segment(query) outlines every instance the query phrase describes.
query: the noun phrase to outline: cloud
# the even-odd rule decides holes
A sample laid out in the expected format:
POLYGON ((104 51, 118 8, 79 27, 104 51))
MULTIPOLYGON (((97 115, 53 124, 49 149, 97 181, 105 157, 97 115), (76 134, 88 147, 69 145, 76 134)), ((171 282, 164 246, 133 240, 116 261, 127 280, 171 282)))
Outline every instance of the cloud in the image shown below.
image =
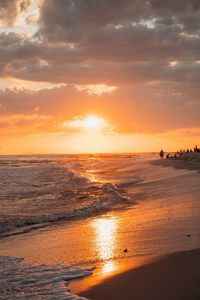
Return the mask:
POLYGON ((172 130, 168 132, 166 132, 159 136, 174 136, 172 137, 177 136, 188 137, 189 135, 192 139, 192 137, 199 137, 200 133, 200 127, 193 127, 189 128, 182 128, 174 130, 172 130))
POLYGON ((175 36, 181 32, 181 23, 186 13, 186 18, 190 13, 190 22, 197 21, 200 5, 198 1, 194 0, 160 1, 156 0, 142 1, 137 0, 133 1, 127 0, 124 1, 120 0, 115 1, 111 0, 102 1, 98 0, 79 1, 79 0, 68 1, 62 0, 56 1, 54 0, 44 1, 41 10, 41 17, 40 21, 41 25, 39 32, 44 38, 54 42, 59 41, 72 42, 76 46, 92 46, 92 41, 97 42, 94 46, 99 44, 108 37, 107 41, 108 45, 112 45, 113 40, 108 40, 110 36, 118 41, 118 45, 122 44, 129 37, 130 47, 134 41, 138 43, 138 38, 143 40, 144 37, 151 39, 156 32, 158 39, 169 33, 175 36), (154 26, 149 26, 150 23, 154 26), (159 38, 159 31, 161 35, 159 38))
MULTIPOLYGON (((8 76, 27 80, 71 83, 80 85, 101 84, 119 85, 125 82, 168 80, 174 81, 191 81, 199 79, 199 73, 200 65, 195 62, 199 60, 200 42, 200 38, 197 38, 198 33, 197 29, 192 33, 183 16, 179 20, 174 17, 160 17, 156 19, 149 17, 136 22, 126 22, 122 25, 118 26, 115 24, 100 25, 95 28, 90 24, 90 29, 84 31, 81 23, 78 29, 77 37, 72 34, 74 40, 70 40, 67 36, 60 36, 60 30, 66 34, 72 27, 66 28, 59 23, 54 26, 56 31, 56 40, 52 39, 53 31, 48 32, 50 36, 48 39, 48 33, 42 34, 41 39, 31 39, 23 35, 12 33, 7 34, 3 32, 0 36, 0 73, 2 77, 8 76), (169 64, 174 61, 181 62, 173 69, 168 68, 169 64), (147 25, 152 21, 152 25, 147 25)), ((197 24, 196 16, 194 16, 195 21, 197 24)))
MULTIPOLYGON (((199 25, 200 19, 199 2, 186 0, 180 1, 132 1, 108 0, 104 1, 96 0, 81 1, 77 0, 43 1, 40 5, 39 29, 36 35, 32 37, 12 32, 8 33, 4 32, 0 34, 0 76, 5 77, 13 77, 25 80, 73 83, 79 85, 103 84, 118 85, 130 82, 166 80, 175 81, 199 80, 199 65, 195 63, 199 58, 200 44, 199 25), (169 63, 175 61, 181 62, 173 69, 168 68, 169 63)), ((26 9, 30 1, 6 1, 3 6, 6 10, 6 6, 18 7, 19 10, 26 9)))
POLYGON ((158 81, 149 83, 138 83, 131 87, 126 85, 119 88, 112 93, 103 94, 100 96, 93 94, 89 94, 85 91, 77 90, 76 86, 70 85, 58 88, 48 89, 37 91, 7 89, 0 92, 0 115, 4 116, 18 114, 34 114, 50 116, 58 120, 60 124, 73 120, 75 114, 84 117, 90 114, 97 115, 102 118, 107 122, 112 124, 116 131, 123 133, 140 132, 146 133, 149 132, 162 132, 185 127, 195 127, 200 126, 200 115, 199 88, 197 84, 174 83, 166 82, 162 83, 158 81))
POLYGON ((110 86, 103 84, 97 85, 93 85, 89 84, 91 85, 78 85, 76 86, 78 91, 87 91, 88 94, 93 95, 102 96, 102 95, 107 93, 111 93, 117 89, 117 87, 115 86, 110 86))
POLYGON ((18 79, 14 78, 7 78, 5 79, 0 79, 0 83, 2 88, 2 90, 9 89, 12 91, 12 89, 15 93, 19 93, 19 92, 24 90, 30 93, 33 91, 38 91, 47 89, 51 89, 61 87, 66 85, 62 83, 57 83, 43 82, 39 82, 23 80, 18 79))
POLYGON ((0 22, 6 25, 13 25, 14 22, 18 16, 21 12, 26 10, 31 3, 31 0, 0 0, 0 22))
MULTIPOLYGON (((73 120, 74 116, 84 116, 89 112, 98 114, 114 123, 117 131, 125 133, 138 132, 160 132, 200 126, 199 88, 200 72, 199 54, 200 50, 200 2, 196 0, 180 0, 174 1, 148 0, 144 1, 136 0, 89 0, 85 1, 75 0, 50 0, 39 3, 40 12, 37 16, 39 29, 35 35, 18 34, 13 25, 13 32, 0 31, 0 68, 1 86, 5 80, 11 79, 15 87, 20 80, 24 80, 24 90, 9 88, 0 91, 0 115, 15 115, 34 114, 52 116, 56 121, 60 116, 59 124, 73 120), (34 85, 42 88, 37 91, 30 88, 34 85), (47 86, 52 86, 51 90, 46 90, 47 86), (58 84, 55 89, 53 84, 58 84)), ((25 11, 31 1, 0 1, 1 7, 0 15, 5 24, 13 24, 20 11, 25 11)), ((34 21, 34 13, 29 15, 28 19, 34 21)), ((6 125, 3 120, 2 126, 6 125)))
POLYGON ((35 113, 31 114, 16 114, 8 115, 4 116, 0 115, 0 126, 3 130, 0 134, 1 136, 6 135, 20 134, 19 135, 26 133, 42 132, 46 132, 55 130, 57 121, 55 117, 44 115, 39 115, 35 113))
POLYGON ((65 121, 62 125, 66 128, 72 129, 76 131, 80 131, 87 132, 91 130, 94 131, 99 131, 111 129, 111 126, 102 118, 98 116, 94 115, 89 115, 84 117, 82 116, 77 116, 72 119, 73 120, 65 121))

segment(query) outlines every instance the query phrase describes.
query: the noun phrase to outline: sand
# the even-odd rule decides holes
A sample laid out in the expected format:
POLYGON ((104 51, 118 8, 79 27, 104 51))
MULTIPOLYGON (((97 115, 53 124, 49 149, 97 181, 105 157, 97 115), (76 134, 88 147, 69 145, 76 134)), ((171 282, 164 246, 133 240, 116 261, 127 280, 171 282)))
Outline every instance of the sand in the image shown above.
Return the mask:
MULTIPOLYGON (((93 300, 98 300, 102 299, 107 300, 128 299, 147 300, 169 300, 195 300, 200 299, 200 251, 198 248, 197 250, 193 250, 174 253, 163 257, 150 264, 138 267, 128 271, 114 276, 105 280, 101 283, 88 289, 80 294, 80 295, 93 300)), ((175 168, 195 170, 200 170, 200 154, 186 154, 182 160, 163 160, 151 162, 156 165, 171 166, 175 168)), ((192 236, 188 235, 188 239, 192 238, 192 236)))
MULTIPOLYGON (((90 299, 174 299, 200 299, 199 287, 200 283, 200 256, 199 251, 192 250, 200 247, 200 185, 200 175, 198 171, 198 163, 190 159, 184 160, 159 160, 152 162, 134 164, 128 173, 139 177, 144 175, 144 181, 133 184, 127 186, 129 193, 138 204, 132 206, 127 210, 112 212, 69 224, 60 223, 56 226, 49 227, 19 236, 13 236, 3 239, 0 248, 0 255, 23 257, 25 262, 31 264, 60 264, 75 265, 79 263, 89 266, 95 266, 97 271, 92 275, 86 278, 83 289, 72 288, 72 292, 86 296, 90 299), (132 258, 145 257, 148 256, 156 256, 157 261, 151 262, 145 265, 138 263, 134 265, 132 258), (125 268, 125 258, 131 261, 131 265, 125 268), (128 248, 128 254, 123 253, 124 248, 128 248), (104 274, 110 269, 109 277, 104 274), (161 259, 161 255, 169 255, 161 259), (102 262, 102 268, 97 267, 102 262), (183 169, 193 169, 188 171, 183 169), (178 254, 168 254, 173 252, 178 254)), ((199 156, 195 156, 195 160, 199 160, 199 156)))
POLYGON ((158 165, 167 166, 165 167, 171 166, 175 168, 181 169, 196 170, 200 171, 200 153, 184 153, 181 157, 180 159, 163 159, 152 161, 152 164, 154 165, 158 165))
POLYGON ((93 300, 114 300, 121 299, 126 300, 130 299, 145 300, 166 300, 193 300, 200 299, 200 250, 193 250, 191 251, 176 253, 165 257, 151 264, 143 266, 115 276, 106 280, 102 283, 82 293, 81 296, 83 296, 93 300))

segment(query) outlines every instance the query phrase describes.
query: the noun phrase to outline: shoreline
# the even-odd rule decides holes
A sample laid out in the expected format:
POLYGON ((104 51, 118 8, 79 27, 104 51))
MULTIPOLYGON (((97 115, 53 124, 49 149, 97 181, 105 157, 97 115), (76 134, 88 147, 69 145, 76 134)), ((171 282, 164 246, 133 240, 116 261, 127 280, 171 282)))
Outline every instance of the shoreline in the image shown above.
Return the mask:
MULTIPOLYGON (((199 197, 200 193, 199 180, 199 172, 189 171, 184 161, 162 160, 140 162, 128 167, 128 172, 134 180, 126 186, 129 194, 138 204, 126 210, 114 211, 75 222, 70 224, 60 223, 55 226, 47 227, 17 236, 11 236, 4 239, 0 252, 3 255, 23 257, 25 261, 31 265, 46 264, 63 264, 71 266, 93 266, 97 268, 92 275, 84 279, 72 281, 70 284, 73 294, 85 295, 92 290, 103 286, 107 282, 128 276, 129 279, 124 279, 124 288, 129 295, 127 299, 131 299, 132 283, 132 278, 135 273, 144 269, 151 267, 167 257, 179 251, 192 251, 200 246, 199 238, 200 234, 199 220, 200 212, 199 197), (178 170, 175 165, 188 170, 178 170), (127 248, 129 252, 125 255, 123 250, 127 248), (144 179, 135 182, 135 177, 144 179), (126 286, 126 280, 131 284, 126 286)), ((107 299, 117 299, 116 295, 120 295, 120 300, 126 297, 117 293, 107 299)), ((152 299, 165 299, 153 297, 152 299)), ((89 299, 100 299, 94 297, 89 299)), ((106 293, 111 293, 108 289, 106 293)), ((103 295, 101 299, 106 299, 103 295)), ((120 281, 117 285, 121 286, 120 281)))
POLYGON ((194 300, 199 299, 200 295, 200 249, 193 250, 174 253, 161 258, 154 262, 140 267, 135 268, 126 272, 119 274, 107 279, 101 283, 79 294, 80 296, 95 300, 102 300, 100 299, 108 300, 121 299, 126 300, 134 298, 138 300, 154 300, 158 299, 167 300, 194 300))
POLYGON ((192 170, 196 170, 200 172, 200 153, 184 153, 181 158, 177 159, 169 159, 163 158, 165 159, 159 159, 153 160, 150 162, 154 165, 161 165, 165 167, 173 167, 176 169, 183 169, 192 170))
MULTIPOLYGON (((94 300, 106 299, 107 300, 123 299, 123 300, 135 298, 138 300, 153 300, 157 299, 168 300, 168 299, 175 300, 193 300, 200 299, 200 248, 192 250, 182 251, 175 252, 164 256, 158 256, 154 258, 153 262, 142 264, 139 266, 134 266, 130 269, 126 270, 119 274, 114 274, 110 277, 105 279, 101 282, 89 287, 78 295, 94 300)), ((192 170, 200 172, 200 155, 187 154, 182 159, 176 160, 169 159, 159 160, 154 160, 150 163, 155 166, 172 167, 175 169, 181 169, 192 170)))

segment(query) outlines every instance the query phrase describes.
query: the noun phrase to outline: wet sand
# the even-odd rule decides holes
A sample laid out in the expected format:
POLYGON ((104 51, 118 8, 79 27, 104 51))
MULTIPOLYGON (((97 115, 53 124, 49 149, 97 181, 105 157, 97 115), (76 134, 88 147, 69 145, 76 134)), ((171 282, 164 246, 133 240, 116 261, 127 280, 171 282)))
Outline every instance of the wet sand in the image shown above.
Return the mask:
MULTIPOLYGON (((101 283, 91 287, 80 294, 80 295, 93 300, 98 300, 102 299, 107 300, 128 299, 147 300, 166 300, 170 299, 173 300, 195 300, 200 299, 200 249, 195 249, 197 250, 184 251, 171 254, 157 259, 156 261, 149 264, 138 267, 134 267, 130 270, 107 279, 101 283)), ((157 160, 152 162, 153 165, 161 165, 167 167, 173 167, 176 169, 200 170, 200 155, 193 156, 189 155, 186 159, 178 160, 157 160)), ((192 235, 188 233, 187 238, 191 239, 192 235)))
POLYGON ((143 300, 166 300, 195 300, 200 299, 200 250, 193 250, 191 251, 176 253, 165 257, 151 264, 140 267, 115 276, 106 280, 102 283, 82 293, 81 296, 83 296, 93 300, 115 300, 119 299, 128 300, 132 299, 143 300))
POLYGON ((200 299, 194 297, 199 295, 195 285, 200 286, 199 264, 200 258, 199 251, 193 251, 192 249, 200 248, 200 185, 200 174, 193 168, 189 171, 188 165, 181 161, 159 161, 134 164, 130 171, 133 176, 143 177, 143 182, 129 183, 124 187, 128 190, 130 197, 139 205, 134 205, 126 210, 112 212, 102 215, 68 224, 63 223, 18 236, 12 236, 1 240, 0 254, 25 258, 25 262, 32 264, 60 264, 88 266, 97 266, 97 272, 85 279, 83 289, 77 284, 79 288, 74 288, 72 283, 72 291, 77 294, 81 293, 91 299, 174 299, 200 299), (151 256, 158 257, 172 253, 187 250, 192 251, 165 256, 162 260, 144 265, 143 260, 131 265, 132 258, 151 256), (123 253, 124 248, 128 248, 128 254, 123 253), (129 260, 127 268, 124 263, 129 260), (177 295, 182 292, 181 297, 177 295))

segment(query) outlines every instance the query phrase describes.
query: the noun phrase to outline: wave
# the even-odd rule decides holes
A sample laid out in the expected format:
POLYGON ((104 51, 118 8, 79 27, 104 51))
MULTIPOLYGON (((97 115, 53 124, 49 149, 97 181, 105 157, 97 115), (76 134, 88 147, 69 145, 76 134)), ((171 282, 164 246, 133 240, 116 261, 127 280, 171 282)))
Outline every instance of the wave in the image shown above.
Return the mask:
POLYGON ((70 211, 64 212, 57 214, 37 216, 24 217, 20 217, 14 218, 4 222, 0 222, 0 237, 6 237, 11 235, 15 235, 28 232, 32 230, 47 226, 53 223, 60 221, 69 221, 75 219, 79 219, 92 216, 101 212, 104 212, 113 209, 117 209, 123 205, 127 206, 135 203, 127 197, 120 194, 117 187, 110 183, 104 183, 99 190, 99 188, 95 186, 89 187, 92 191, 96 190, 101 191, 98 198, 89 204, 77 209, 70 211))
POLYGON ((18 258, 6 256, 0 256, 0 292, 2 299, 8 300, 11 299, 45 299, 76 300, 80 300, 87 299, 72 294, 68 286, 69 281, 75 279, 82 278, 86 276, 91 275, 94 268, 84 268, 86 269, 72 268, 71 266, 61 265, 44 265, 32 266, 24 263, 22 258, 18 258))
POLYGON ((133 185, 143 180, 143 178, 135 174, 133 161, 136 159, 131 156, 105 156, 105 160, 100 156, 78 156, 44 156, 10 157, 0 158, 0 187, 0 237, 4 237, 27 232, 47 226, 60 221, 69 221, 88 217, 114 209, 119 209, 129 205, 135 203, 127 197, 126 192, 129 185, 133 185))

